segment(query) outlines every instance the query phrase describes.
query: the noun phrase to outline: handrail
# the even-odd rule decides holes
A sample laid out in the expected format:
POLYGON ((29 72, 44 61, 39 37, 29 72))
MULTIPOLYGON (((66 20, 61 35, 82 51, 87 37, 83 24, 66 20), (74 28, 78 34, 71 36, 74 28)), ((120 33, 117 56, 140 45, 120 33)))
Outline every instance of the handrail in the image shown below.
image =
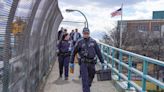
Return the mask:
POLYGON ((164 62, 162 61, 151 58, 137 54, 127 51, 114 47, 108 45, 100 42, 98 42, 99 45, 101 49, 103 56, 107 58, 103 58, 109 63, 107 63, 109 67, 110 69, 111 67, 112 73, 116 73, 114 74, 118 75, 119 79, 117 80, 123 79, 128 82, 128 89, 130 89, 130 87, 133 87, 140 92, 146 92, 146 81, 149 81, 163 89, 164 89, 164 83, 160 81, 155 78, 154 78, 147 74, 148 72, 148 63, 153 64, 155 64, 159 66, 164 67, 164 62), (131 59, 132 57, 139 58, 141 61, 142 59, 143 65, 143 72, 136 69, 137 68, 132 67, 132 59, 131 59), (132 73, 130 72, 132 72, 138 75, 142 78, 142 86, 137 85, 136 83, 131 80, 132 75, 131 75, 132 73), (122 59, 123 58, 123 54, 127 56, 128 56, 128 64, 124 63, 122 59), (122 67, 125 67, 128 71, 127 75, 123 74, 122 71, 122 67), (116 50, 119 56, 118 58, 115 58, 116 50), (118 69, 116 69, 114 65, 116 62, 118 65, 118 69), (105 47, 106 51, 105 53, 104 49, 105 47))
POLYGON ((164 62, 162 61, 161 61, 151 58, 144 56, 131 52, 127 51, 114 47, 108 45, 100 42, 98 43, 101 44, 105 46, 116 50, 119 51, 123 52, 124 54, 128 54, 132 56, 135 56, 144 60, 146 60, 144 59, 148 60, 148 62, 159 65, 164 66, 164 62))

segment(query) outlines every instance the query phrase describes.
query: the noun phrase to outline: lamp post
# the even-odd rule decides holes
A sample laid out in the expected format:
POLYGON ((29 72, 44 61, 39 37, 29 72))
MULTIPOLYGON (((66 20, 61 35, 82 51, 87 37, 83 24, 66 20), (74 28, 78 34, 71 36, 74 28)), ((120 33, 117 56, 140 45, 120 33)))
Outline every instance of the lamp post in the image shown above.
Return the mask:
POLYGON ((77 23, 82 24, 86 24, 86 22, 73 21, 61 21, 64 23, 77 23))
POLYGON ((87 18, 84 13, 79 10, 71 9, 66 9, 66 12, 75 12, 76 11, 83 15, 83 16, 85 19, 85 27, 88 28, 89 26, 88 27, 88 22, 87 18))

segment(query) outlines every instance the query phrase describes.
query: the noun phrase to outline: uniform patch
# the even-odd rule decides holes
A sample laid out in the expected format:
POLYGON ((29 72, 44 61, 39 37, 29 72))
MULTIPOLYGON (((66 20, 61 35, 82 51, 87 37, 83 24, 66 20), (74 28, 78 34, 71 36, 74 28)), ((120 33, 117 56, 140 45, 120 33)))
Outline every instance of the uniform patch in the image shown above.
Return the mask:
POLYGON ((94 43, 90 43, 89 46, 89 47, 93 47, 94 45, 94 43))
POLYGON ((85 47, 85 43, 83 43, 82 46, 83 49, 85 47))

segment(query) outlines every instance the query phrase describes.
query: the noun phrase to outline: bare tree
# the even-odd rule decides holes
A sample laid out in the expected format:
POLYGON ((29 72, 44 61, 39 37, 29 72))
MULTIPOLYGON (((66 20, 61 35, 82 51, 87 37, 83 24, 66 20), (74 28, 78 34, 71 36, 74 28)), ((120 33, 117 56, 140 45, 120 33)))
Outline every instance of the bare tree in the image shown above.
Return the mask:
MULTIPOLYGON (((138 53, 138 54, 146 56, 160 60, 164 60, 163 56, 164 54, 164 36, 163 38, 162 34, 160 30, 159 34, 155 34, 155 32, 153 31, 137 31, 133 30, 129 31, 130 30, 124 30, 122 36, 122 49, 123 49, 134 52, 134 53, 138 53)), ((118 48, 119 48, 120 36, 120 31, 118 27, 117 27, 113 28, 114 29, 107 31, 109 32, 105 34, 103 38, 103 41, 107 44, 111 45, 112 41, 111 43, 111 38, 112 38, 114 46, 118 48)), ((159 74, 160 70, 160 67, 155 65, 154 66, 154 70, 150 73, 157 76, 154 76, 158 79, 160 78, 159 74)), ((160 87, 157 87, 157 91, 159 88, 160 87)))
MULTIPOLYGON (((113 29, 108 31, 108 33, 107 33, 103 36, 103 40, 105 43, 110 45, 113 44, 113 46, 117 47, 118 48, 119 48, 120 40, 120 31, 118 27, 114 27, 113 29)), ((133 41, 137 38, 133 36, 135 36, 135 31, 130 31, 124 30, 122 33, 122 49, 127 49, 128 48, 136 42, 137 41, 133 41)))

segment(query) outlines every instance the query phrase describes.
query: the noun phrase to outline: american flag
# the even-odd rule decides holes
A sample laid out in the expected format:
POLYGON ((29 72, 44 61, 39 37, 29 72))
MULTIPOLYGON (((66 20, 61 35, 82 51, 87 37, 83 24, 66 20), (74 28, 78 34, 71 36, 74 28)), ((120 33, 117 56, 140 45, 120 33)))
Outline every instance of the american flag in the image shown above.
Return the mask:
POLYGON ((111 17, 113 17, 117 16, 122 15, 122 8, 119 8, 119 9, 111 13, 111 17))

